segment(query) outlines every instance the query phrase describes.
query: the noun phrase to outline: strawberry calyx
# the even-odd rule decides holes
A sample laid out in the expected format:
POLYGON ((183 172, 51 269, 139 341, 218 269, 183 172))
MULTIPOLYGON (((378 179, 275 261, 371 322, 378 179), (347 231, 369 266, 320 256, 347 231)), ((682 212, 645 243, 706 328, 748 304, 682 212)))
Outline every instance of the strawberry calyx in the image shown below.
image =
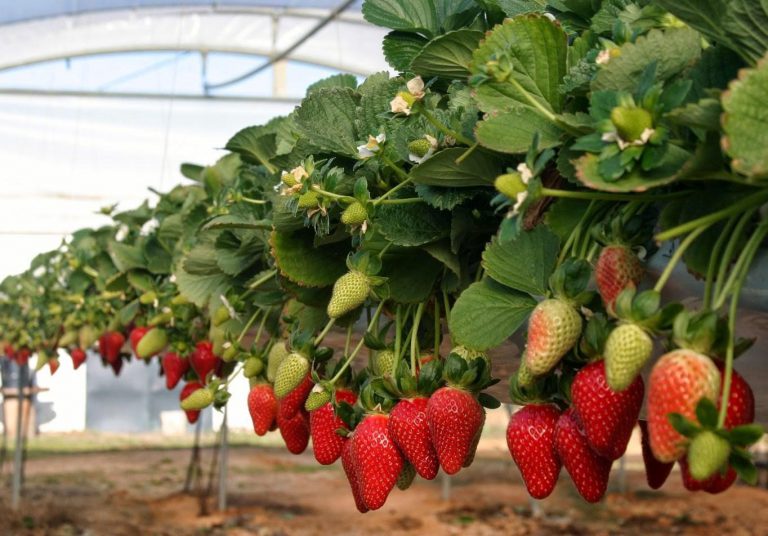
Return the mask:
POLYGON ((615 316, 621 321, 634 324, 651 333, 670 329, 678 316, 684 310, 681 303, 670 303, 661 308, 661 296, 658 291, 650 290, 639 292, 633 287, 628 287, 621 292, 615 301, 614 312, 615 316))
POLYGON ((549 284, 553 297, 569 304, 578 310, 580 306, 588 304, 593 301, 595 295, 594 291, 586 290, 592 275, 592 268, 589 262, 583 259, 569 258, 562 263, 557 268, 550 277, 549 284))
POLYGON ((487 408, 492 409, 499 407, 500 403, 497 399, 487 393, 481 391, 499 382, 499 379, 492 379, 490 362, 484 359, 476 359, 468 360, 455 353, 451 353, 445 360, 443 367, 443 377, 448 387, 467 391, 476 396, 481 405, 487 408))
POLYGON ((672 332, 672 339, 675 345, 681 348, 689 349, 704 355, 710 355, 718 342, 723 336, 723 329, 728 329, 715 312, 706 310, 694 312, 683 309, 674 317, 672 332))
POLYGON ((747 449, 762 438, 765 430, 758 424, 746 424, 727 429, 718 426, 718 411, 714 402, 707 398, 701 398, 696 407, 696 422, 678 413, 670 413, 668 418, 673 427, 682 435, 690 440, 686 457, 691 476, 697 480, 705 480, 719 472, 724 473, 731 465, 741 478, 749 483, 756 483, 757 471, 747 449))

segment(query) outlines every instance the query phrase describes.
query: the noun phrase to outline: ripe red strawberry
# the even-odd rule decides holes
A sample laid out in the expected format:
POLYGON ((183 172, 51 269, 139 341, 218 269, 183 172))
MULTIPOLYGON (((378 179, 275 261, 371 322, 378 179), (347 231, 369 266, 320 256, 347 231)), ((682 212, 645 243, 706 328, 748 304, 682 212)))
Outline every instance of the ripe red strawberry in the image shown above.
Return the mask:
POLYGON ((363 498, 357 471, 357 465, 354 456, 353 436, 344 439, 341 458, 344 471, 350 486, 357 509, 361 513, 366 513, 368 509, 363 498))
MULTIPOLYGON (((335 462, 341 455, 346 439, 337 433, 338 428, 346 428, 344 421, 335 414, 333 405, 329 402, 319 408, 309 413, 310 429, 315 459, 322 465, 329 465, 335 462)), ((335 395, 336 402, 346 402, 351 405, 357 401, 357 395, 352 391, 337 388, 335 395)))
POLYGON ((288 450, 293 454, 301 454, 307 447, 310 435, 309 430, 309 420, 305 411, 299 411, 291 418, 287 418, 283 417, 279 403, 278 407, 276 419, 279 430, 288 450))
POLYGON ((439 462, 430 435, 430 431, 426 411, 429 399, 422 397, 414 398, 400 400, 391 411, 389 422, 389 433, 404 456, 413 466, 418 474, 423 478, 430 480, 434 479, 439 469, 439 462))
POLYGON ((667 417, 671 413, 678 413, 691 420, 696 420, 695 409, 701 398, 706 397, 714 402, 720 387, 720 373, 710 358, 691 350, 679 349, 668 353, 661 357, 654 366, 649 379, 648 408, 648 427, 650 444, 655 457, 661 462, 673 462, 685 453, 688 440, 674 429, 667 417))
POLYGON ((115 376, 119 376, 123 365, 123 360, 119 355, 117 359, 113 361, 108 363, 111 367, 115 376))
POLYGON ((273 389, 271 385, 266 383, 254 384, 248 395, 248 406, 255 433, 260 436, 264 436, 268 432, 275 421, 277 413, 277 400, 274 395, 273 389))
POLYGON ((474 460, 479 443, 481 438, 483 426, 484 426, 486 417, 485 411, 483 408, 482 421, 478 428, 474 438, 468 455, 462 467, 466 468, 471 466, 474 460))
POLYGON ((105 359, 110 364, 119 360, 120 358, 120 352, 125 342, 125 338, 122 333, 115 331, 107 331, 98 339, 99 352, 105 359))
POLYGON ((23 347, 16 352, 15 357, 16 363, 20 366, 26 365, 28 362, 31 355, 31 351, 29 348, 23 347))
POLYGON ((571 477, 578 492, 587 502, 594 503, 600 501, 606 491, 612 462, 596 453, 590 447, 583 429, 574 408, 569 408, 559 418, 556 426, 555 441, 557 452, 564 466, 571 477))
POLYGON ((85 351, 79 347, 75 348, 70 351, 70 356, 72 360, 74 369, 78 369, 81 364, 85 361, 87 356, 85 351))
POLYGON ((582 328, 582 321, 581 317, 574 307, 564 301, 557 299, 548 299, 539 303, 530 315, 528 326, 528 333, 525 354, 526 367, 536 376, 542 375, 550 371, 571 348, 578 342, 582 328))
POLYGON ((51 375, 55 374, 58 369, 60 365, 58 358, 54 357, 50 358, 47 363, 49 367, 50 373, 51 375))
POLYGON ((463 466, 472 453, 472 449, 476 442, 477 435, 482 428, 484 420, 484 410, 472 393, 455 387, 446 386, 439 389, 431 395, 427 405, 427 416, 432 442, 442 469, 449 475, 457 473, 463 466))
POLYGON ((690 471, 688 466, 687 457, 683 456, 679 461, 682 479, 684 487, 689 491, 704 491, 711 494, 718 494, 728 489, 736 480, 737 474, 733 468, 729 466, 724 476, 717 472, 712 476, 703 481, 694 479, 690 474, 690 471))
POLYGON ((209 374, 214 371, 218 363, 219 359, 214 353, 212 343, 208 341, 202 341, 197 343, 196 347, 189 356, 189 364, 202 382, 206 382, 209 374))
POLYGON ((674 462, 667 463, 658 461, 654 456, 650 446, 647 421, 643 420, 638 420, 641 431, 641 440, 642 454, 645 466, 647 483, 651 489, 659 489, 665 482, 674 466, 674 462))
POLYGON ((150 331, 151 327, 143 326, 141 327, 136 327, 130 332, 129 336, 130 346, 134 354, 138 353, 137 352, 137 348, 139 343, 146 333, 150 331))
POLYGON ((557 407, 551 404, 531 404, 514 413, 510 419, 506 435, 508 448, 512 457, 519 469, 529 493, 533 497, 537 499, 543 499, 550 495, 554 489, 562 466, 555 447, 555 427, 561 412, 557 407))
POLYGON ((601 360, 587 365, 576 374, 571 387, 572 403, 580 418, 589 444, 601 456, 610 460, 615 460, 621 457, 626 450, 643 403, 644 383, 640 376, 636 377, 627 389, 615 393, 607 383, 605 362, 601 360))
POLYGON ((303 408, 308 397, 314 386, 311 376, 308 372, 301 383, 280 400, 280 410, 284 418, 288 419, 292 418, 303 408))
POLYGON ((388 430, 388 416, 381 414, 367 414, 356 428, 353 441, 353 452, 361 494, 366 506, 370 510, 376 510, 383 506, 389 494, 394 487, 402 470, 404 463, 402 456, 391 437, 388 430))
MULTIPOLYGON (((747 424, 754 422, 755 416, 755 399, 754 394, 751 388, 744 378, 734 369, 732 372, 732 378, 724 427, 729 430, 737 426, 747 424)), ((724 364, 718 361, 716 365, 723 378, 724 376, 724 364)), ((717 405, 719 410, 723 384, 721 386, 720 392, 717 398, 717 405)))
POLYGON ((166 352, 162 359, 162 365, 166 379, 166 386, 168 390, 173 390, 187 371, 189 367, 189 362, 187 358, 180 356, 174 352, 166 352))
MULTIPOLYGON (((186 383, 180 393, 179 401, 182 401, 188 397, 193 393, 198 390, 204 387, 204 385, 197 381, 192 381, 187 383, 186 383)), ((200 414, 200 410, 185 410, 188 422, 192 424, 196 423, 198 419, 200 414)))
POLYGON ((612 310, 616 299, 621 292, 629 287, 636 287, 640 282, 644 274, 643 266, 638 257, 628 247, 621 245, 611 245, 603 248, 601 252, 595 267, 595 276, 598 290, 608 310, 612 310))

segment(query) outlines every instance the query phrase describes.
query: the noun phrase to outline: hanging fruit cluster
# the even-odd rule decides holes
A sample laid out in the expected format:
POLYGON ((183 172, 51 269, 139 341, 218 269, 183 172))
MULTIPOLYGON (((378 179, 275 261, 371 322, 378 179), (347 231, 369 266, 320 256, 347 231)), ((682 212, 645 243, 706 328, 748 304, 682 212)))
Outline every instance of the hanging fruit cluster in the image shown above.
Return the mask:
POLYGON ((757 2, 742 3, 710 2, 724 24, 717 28, 687 1, 637 0, 623 2, 365 0, 362 12, 369 22, 394 29, 383 39, 384 54, 399 77, 377 72, 360 83, 351 75, 336 75, 313 84, 292 114, 237 132, 226 144, 227 153, 213 166, 181 165, 187 182, 130 211, 103 208, 108 224, 75 232, 58 249, 35 257, 28 271, 0 283, 0 338, 5 356, 24 365, 33 354, 55 373, 63 349, 78 368, 94 346, 117 375, 128 358, 159 363, 169 389, 180 388, 180 405, 194 423, 205 408, 228 405, 230 383, 243 377, 250 382, 248 405, 258 436, 278 429, 290 453, 304 452, 311 438, 318 463, 341 461, 359 511, 380 509, 394 486, 458 472, 472 463, 488 409, 500 405, 486 390, 495 383, 488 351, 527 327, 519 368, 510 380, 510 398, 523 407, 509 419, 508 446, 532 497, 550 495, 563 466, 587 502, 604 496, 612 463, 624 454, 632 432, 639 424, 649 485, 658 489, 678 461, 686 488, 718 493, 738 478, 754 483, 757 474, 748 450, 763 434, 754 423, 754 394, 733 363, 753 343, 738 336, 739 299, 768 232, 768 154, 761 97, 768 89, 766 44, 754 22, 768 12, 757 2), (676 302, 664 290, 673 275, 703 280, 701 300, 676 302))

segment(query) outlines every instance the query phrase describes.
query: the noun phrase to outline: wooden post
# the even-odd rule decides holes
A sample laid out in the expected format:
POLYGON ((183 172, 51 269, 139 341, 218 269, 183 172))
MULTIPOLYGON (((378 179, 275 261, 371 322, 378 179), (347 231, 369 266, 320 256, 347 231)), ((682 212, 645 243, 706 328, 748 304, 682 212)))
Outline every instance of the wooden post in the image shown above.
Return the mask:
POLYGON ((218 511, 225 511, 227 508, 227 485, 228 441, 227 405, 225 406, 222 424, 221 423, 220 438, 219 481, 218 498, 218 511))
POLYGON ((28 365, 25 364, 19 367, 18 388, 17 395, 18 399, 16 429, 12 489, 12 496, 11 505, 14 510, 19 508, 21 496, 23 453, 23 439, 22 435, 23 429, 23 406, 26 396, 24 392, 26 387, 28 371, 28 365))

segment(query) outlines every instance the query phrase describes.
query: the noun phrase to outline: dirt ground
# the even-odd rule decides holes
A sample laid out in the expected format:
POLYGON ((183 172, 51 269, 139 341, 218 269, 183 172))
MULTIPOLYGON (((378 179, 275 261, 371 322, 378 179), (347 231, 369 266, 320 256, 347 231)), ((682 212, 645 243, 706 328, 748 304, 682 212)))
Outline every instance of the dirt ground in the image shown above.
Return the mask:
MULTIPOLYGON (((611 492, 600 505, 590 506, 580 500, 564 472, 554 496, 538 504, 538 515, 534 515, 518 473, 509 458, 488 452, 478 458, 473 466, 451 479, 451 498, 443 501, 440 476, 435 482, 418 481, 406 492, 395 490, 382 510, 360 516, 355 509, 344 475, 338 464, 330 467, 317 466, 310 451, 294 457, 282 449, 263 447, 240 447, 230 449, 229 507, 226 512, 200 516, 199 498, 181 493, 190 453, 189 449, 149 450, 80 454, 62 454, 30 459, 27 466, 27 479, 22 510, 16 514, 8 508, 8 487, 0 488, 0 535, 176 536, 197 535, 353 535, 380 532, 396 535, 466 534, 471 535, 583 535, 737 535, 768 534, 768 490, 739 486, 722 495, 689 494, 681 487, 679 473, 674 473, 660 492, 646 491, 643 474, 632 470, 627 473, 627 493, 611 492)), ((213 452, 203 450, 203 465, 207 469, 213 452)), ((215 497, 208 501, 210 509, 215 511, 215 497)), ((616 477, 612 483, 614 491, 618 485, 616 477)))

